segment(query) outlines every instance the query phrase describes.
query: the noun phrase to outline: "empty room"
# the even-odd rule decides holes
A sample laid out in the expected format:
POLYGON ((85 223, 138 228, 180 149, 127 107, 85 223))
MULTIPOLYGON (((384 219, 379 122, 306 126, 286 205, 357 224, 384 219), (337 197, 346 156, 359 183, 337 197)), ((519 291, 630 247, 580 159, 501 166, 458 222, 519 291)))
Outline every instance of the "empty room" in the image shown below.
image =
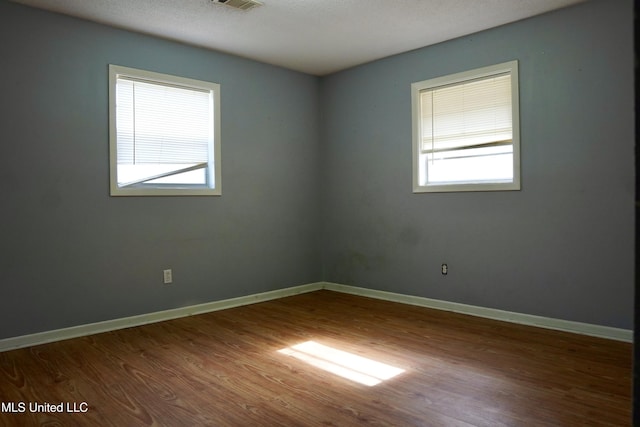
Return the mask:
POLYGON ((355 0, 351 1, 237 0, 0 0, 0 96, 3 163, 0 310, 0 426, 321 426, 524 426, 633 425, 635 134, 634 125, 634 3, 629 0, 355 0))

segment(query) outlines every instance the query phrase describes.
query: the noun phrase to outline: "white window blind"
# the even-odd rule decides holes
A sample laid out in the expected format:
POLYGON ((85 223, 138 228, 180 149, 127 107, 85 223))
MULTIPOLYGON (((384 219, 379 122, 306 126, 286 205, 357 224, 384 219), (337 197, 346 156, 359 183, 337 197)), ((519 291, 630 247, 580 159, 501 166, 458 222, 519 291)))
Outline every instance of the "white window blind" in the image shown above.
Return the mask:
POLYGON ((210 93, 202 91, 120 77, 117 81, 117 122, 119 185, 126 185, 130 182, 155 182, 149 179, 163 174, 162 183, 206 184, 206 173, 180 172, 193 167, 205 168, 208 164, 209 148, 212 138, 212 114, 210 114, 210 93))
POLYGON ((486 147, 486 146, 511 144, 512 136, 511 81, 510 73, 422 91, 420 97, 422 116, 422 151, 434 153, 446 151, 486 147))
POLYGON ((168 191, 179 190, 179 194, 196 194, 203 189, 216 189, 219 195, 219 153, 219 144, 216 140, 218 121, 217 115, 218 85, 189 79, 115 66, 111 66, 112 102, 112 173, 115 177, 115 190, 112 176, 112 194, 119 195, 135 194, 146 195, 164 194, 171 195, 168 191))

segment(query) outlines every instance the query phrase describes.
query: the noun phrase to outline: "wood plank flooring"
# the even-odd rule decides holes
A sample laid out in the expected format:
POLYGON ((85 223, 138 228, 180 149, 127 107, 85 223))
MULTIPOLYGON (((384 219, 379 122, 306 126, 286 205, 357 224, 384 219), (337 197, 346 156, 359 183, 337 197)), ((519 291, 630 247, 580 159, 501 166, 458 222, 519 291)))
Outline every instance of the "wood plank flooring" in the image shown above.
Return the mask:
MULTIPOLYGON (((631 379, 632 349, 630 344, 523 326, 327 291, 320 291, 263 303, 28 348, 0 353, 0 398, 4 411, 0 413, 0 426, 392 426, 623 426, 631 424, 631 379), (278 351, 309 341, 404 370, 401 374, 372 386, 363 385, 278 351), (31 412, 30 404, 69 404, 86 412, 31 412), (11 402, 17 411, 21 401, 25 412, 7 413, 11 402)), ((354 370, 366 370, 360 358, 354 370)))

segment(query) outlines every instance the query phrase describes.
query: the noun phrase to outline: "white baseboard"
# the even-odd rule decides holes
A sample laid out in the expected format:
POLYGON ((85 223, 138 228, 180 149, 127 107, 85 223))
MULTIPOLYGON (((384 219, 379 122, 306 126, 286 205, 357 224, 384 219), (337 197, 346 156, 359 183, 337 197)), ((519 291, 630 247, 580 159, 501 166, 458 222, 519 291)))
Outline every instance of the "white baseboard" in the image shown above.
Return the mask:
POLYGON ((604 326, 565 320, 544 317, 475 306, 420 297, 363 288, 327 282, 323 282, 323 289, 380 299, 395 302, 454 312, 520 324, 586 335, 627 342, 633 342, 633 331, 625 329, 604 326))
POLYGON ((304 285, 229 299, 195 305, 134 316, 88 324, 21 336, 8 338, 0 340, 0 352, 37 345, 111 331, 174 319, 194 315, 277 299, 298 294, 315 291, 323 288, 323 283, 313 283, 304 285))
POLYGON ((363 288, 327 282, 317 282, 283 289, 174 309, 66 328, 4 339, 0 339, 0 352, 111 331, 179 318, 277 299, 323 289, 401 303, 454 312, 515 323, 628 342, 633 342, 633 331, 629 330, 531 315, 438 300, 363 288))

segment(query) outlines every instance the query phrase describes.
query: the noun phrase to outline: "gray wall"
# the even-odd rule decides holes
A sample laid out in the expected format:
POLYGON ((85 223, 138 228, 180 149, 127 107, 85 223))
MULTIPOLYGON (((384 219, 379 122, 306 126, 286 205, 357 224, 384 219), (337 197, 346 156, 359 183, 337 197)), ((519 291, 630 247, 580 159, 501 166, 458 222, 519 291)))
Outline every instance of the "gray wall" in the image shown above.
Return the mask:
POLYGON ((313 282, 321 279, 318 227, 318 199, 312 190, 318 187, 319 111, 318 78, 279 68, 24 7, 2 0, 0 4, 0 120, 2 156, 0 171, 1 216, 0 299, 0 338, 9 337, 239 296, 313 282), (222 123, 222 173, 223 193, 222 197, 110 197, 108 175, 108 67, 111 63, 221 83, 222 123), (162 269, 173 268, 174 285, 162 285, 162 269))
POLYGON ((389 58, 330 76, 322 80, 323 148, 323 279, 363 287, 531 314, 631 329, 633 316, 634 171, 632 1, 596 1, 389 58), (412 194, 410 83, 514 59, 519 59, 522 167, 522 191, 514 192, 412 194), (449 263, 449 276, 440 275, 440 263, 449 263))
POLYGON ((244 295, 323 280, 488 307, 632 329, 633 263, 633 176, 632 7, 631 1, 597 1, 368 64, 321 79, 246 60, 44 12, 0 0, 0 128, 2 132, 0 279, 0 339, 244 295), (108 154, 107 66, 111 63, 221 83, 223 197, 109 197, 108 154), (491 193, 411 194, 410 82, 513 59, 520 60, 523 191, 491 193), (161 285, 163 268, 173 268, 174 285, 161 285), (440 276, 440 263, 449 263, 449 276, 440 276))

